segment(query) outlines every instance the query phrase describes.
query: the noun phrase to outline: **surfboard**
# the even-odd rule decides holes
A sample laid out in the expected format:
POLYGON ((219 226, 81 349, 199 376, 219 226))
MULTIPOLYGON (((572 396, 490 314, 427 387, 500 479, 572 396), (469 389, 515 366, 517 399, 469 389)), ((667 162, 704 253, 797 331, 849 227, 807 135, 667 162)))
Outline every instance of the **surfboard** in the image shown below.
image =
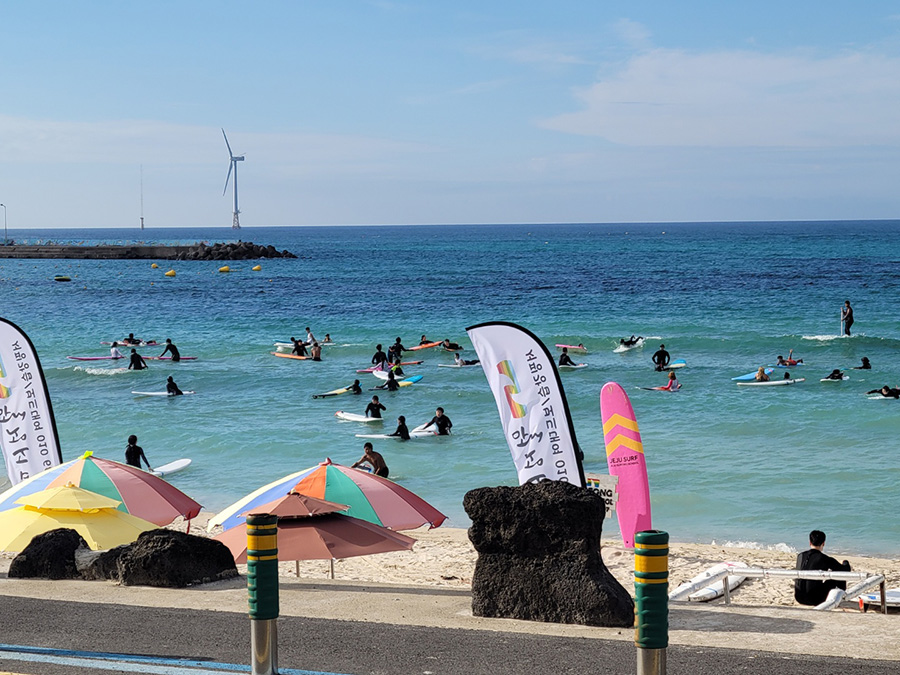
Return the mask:
MULTIPOLYGON (((900 588, 896 588, 892 589, 887 589, 885 593, 885 601, 887 606, 895 607, 900 606, 900 588)), ((860 607, 871 604, 880 605, 880 593, 876 592, 859 596, 860 607)))
POLYGON ((773 380, 761 382, 751 381, 744 382, 740 381, 736 383, 739 386, 754 386, 758 387, 775 386, 782 386, 791 385, 796 383, 805 381, 805 378, 797 378, 795 379, 789 379, 773 380))
POLYGON ((284 353, 276 352, 269 352, 273 355, 278 357, 299 360, 310 360, 313 358, 309 356, 301 356, 293 354, 284 353))
POLYGON ((675 389, 669 389, 665 387, 661 386, 653 387, 636 387, 637 389, 653 391, 657 391, 676 392, 681 389, 682 385, 680 382, 675 389))
POLYGON ((618 476, 616 512, 624 546, 629 549, 634 548, 635 532, 652 529, 650 494, 643 444, 631 403, 623 388, 615 382, 607 382, 600 392, 600 405, 607 459, 610 475, 618 476))
POLYGON ((661 370, 666 371, 674 370, 686 367, 686 361, 683 359, 677 359, 672 361, 666 366, 661 370))
MULTIPOLYGON (((389 378, 388 371, 375 370, 371 372, 376 378, 387 381, 389 378)), ((399 382, 410 378, 407 376, 399 376, 395 375, 395 379, 399 382)))
POLYGON ((433 341, 435 342, 430 342, 423 344, 417 345, 411 348, 407 349, 407 351, 416 351, 424 349, 432 348, 440 345, 443 341, 433 341))
MULTIPOLYGON (((168 397, 176 397, 179 395, 170 394, 165 391, 156 392, 138 391, 132 391, 132 395, 143 396, 168 397)), ((182 395, 192 395, 196 393, 196 392, 192 390, 184 391, 183 390, 182 395)))
POLYGON ((158 467, 152 470, 151 473, 159 477, 163 477, 186 469, 192 463, 192 459, 182 458, 158 467))
MULTIPOLYGON (((172 357, 168 356, 142 356, 146 360, 150 360, 173 361, 172 357)), ((190 361, 197 360, 198 357, 194 356, 181 356, 179 361, 190 361)))
POLYGON ((643 347, 645 340, 644 338, 638 338, 636 342, 631 345, 627 345, 620 343, 612 350, 616 353, 624 353, 631 350, 643 347))
POLYGON ((313 400, 314 399, 337 396, 351 391, 352 390, 348 387, 338 389, 334 390, 321 394, 317 394, 312 396, 313 400))
POLYGON ((481 363, 467 364, 457 364, 438 364, 438 367, 451 368, 458 368, 481 367, 481 363))
MULTIPOLYGON (((355 437, 369 439, 388 439, 403 440, 398 436, 394 436, 387 434, 355 434, 355 437)), ((421 438, 433 437, 440 435, 436 432, 430 431, 418 431, 410 430, 410 440, 421 438)))
MULTIPOLYGON (((731 378, 732 381, 751 381, 755 380, 756 375, 758 371, 756 371, 737 377, 731 378)), ((774 371, 774 367, 767 367, 764 371, 766 375, 770 375, 774 371)))
MULTIPOLYGON (((742 567, 746 565, 739 561, 731 561, 715 565, 682 584, 672 591, 669 595, 673 595, 693 586, 697 589, 688 596, 688 601, 701 602, 707 602, 724 595, 723 580, 719 580, 707 585, 702 584, 705 580, 723 571, 736 567, 742 567)), ((744 581, 746 577, 729 574, 727 578, 728 586, 730 591, 735 589, 744 581)))
MULTIPOLYGON (((415 383, 420 381, 424 377, 421 375, 414 375, 402 380, 397 380, 399 387, 405 387, 410 386, 415 383)), ((385 391, 387 390, 379 386, 380 387, 370 388, 369 391, 385 391)))
POLYGON ((771 363, 769 367, 786 368, 784 369, 789 368, 801 367, 805 365, 804 363, 798 363, 794 364, 786 364, 784 365, 772 364, 771 363))
MULTIPOLYGON (((116 345, 125 348, 155 347, 164 346, 164 344, 153 341, 143 341, 136 343, 129 343, 118 340, 116 345)), ((101 341, 100 344, 108 346, 113 344, 111 341, 101 341)))
POLYGON ((90 357, 82 356, 67 356, 66 358, 71 360, 86 361, 111 360, 118 360, 124 358, 124 356, 120 357, 106 356, 94 356, 90 357))
POLYGON ((889 396, 878 395, 874 395, 872 396, 868 396, 867 399, 870 400, 898 400, 893 397, 889 396))
POLYGON ((338 411, 334 413, 337 418, 345 421, 349 421, 367 423, 376 423, 383 422, 384 418, 367 417, 363 415, 342 411, 338 411))
POLYGON ((558 368, 561 369, 570 370, 581 369, 585 368, 589 365, 585 363, 580 363, 573 365, 559 365, 558 368))
POLYGON ((555 345, 561 352, 564 347, 570 352, 577 353, 585 354, 589 352, 586 347, 575 345, 557 344, 555 345))
MULTIPOLYGON (((361 369, 357 369, 356 372, 359 373, 368 373, 383 370, 382 368, 375 366, 370 366, 372 367, 361 369)), ((421 364, 424 362, 421 360, 417 360, 413 361, 400 362, 400 366, 417 365, 421 364)))
POLYGON ((843 375, 841 379, 828 378, 828 377, 819 379, 822 382, 838 382, 845 381, 850 379, 850 377, 846 375, 843 375))

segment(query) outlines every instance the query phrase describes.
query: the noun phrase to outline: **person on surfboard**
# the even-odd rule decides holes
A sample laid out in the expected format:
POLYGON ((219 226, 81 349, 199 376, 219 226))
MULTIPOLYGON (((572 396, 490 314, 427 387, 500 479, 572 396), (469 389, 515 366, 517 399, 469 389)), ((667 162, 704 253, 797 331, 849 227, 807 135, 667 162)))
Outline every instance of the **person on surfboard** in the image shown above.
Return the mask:
POLYGON ((620 345, 628 347, 635 345, 639 341, 643 339, 641 335, 636 337, 633 333, 629 339, 620 339, 620 345))
POLYGON ((389 371, 387 380, 384 384, 374 387, 377 389, 385 389, 388 391, 397 391, 399 388, 399 383, 396 379, 393 371, 389 371))
POLYGON ((470 360, 462 359, 458 353, 454 353, 454 361, 457 366, 462 366, 475 365, 480 363, 480 360, 476 359, 470 360))
POLYGON ((171 359, 173 362, 177 362, 181 360, 180 354, 178 349, 172 342, 170 338, 167 338, 165 342, 165 348, 159 359, 166 355, 166 353, 171 353, 171 359))
POLYGON ((676 391, 682 386, 678 383, 675 371, 670 371, 668 377, 668 381, 667 385, 660 388, 660 390, 667 391, 676 391))
POLYGON ((428 344, 431 342, 426 336, 427 335, 423 334, 419 343, 419 345, 423 345, 428 344))
POLYGON ((357 395, 362 394, 362 390, 359 379, 356 379, 353 384, 347 387, 350 393, 357 395))
POLYGON ((352 465, 351 468, 356 468, 363 464, 371 465, 374 475, 386 478, 389 476, 389 470, 383 457, 380 453, 374 451, 373 446, 369 441, 364 444, 364 454, 361 459, 352 465))
POLYGON ((398 437, 402 440, 410 440, 410 434, 406 422, 405 416, 398 416, 398 425, 396 430, 388 436, 394 437, 398 437))
POLYGON ((803 359, 794 359, 792 356, 794 350, 790 349, 787 359, 783 358, 780 354, 777 358, 776 365, 781 366, 795 366, 803 363, 803 359))
POLYGON ((866 392, 867 395, 874 394, 880 394, 884 397, 888 397, 898 399, 900 399, 900 388, 892 388, 888 385, 884 385, 882 388, 866 392))
POLYGON ((653 355, 651 359, 654 364, 657 371, 661 371, 667 367, 671 359, 669 352, 665 350, 665 345, 661 344, 659 349, 653 355))
POLYGON ((166 385, 167 395, 172 396, 183 395, 183 393, 178 386, 174 381, 172 376, 168 376, 166 385))
POLYGON ((460 345, 445 338, 442 342, 441 346, 446 350, 451 351, 457 350, 461 350, 462 348, 460 345))
POLYGON ((558 365, 561 366, 575 366, 575 363, 568 354, 567 347, 563 347, 562 352, 559 358, 558 365))

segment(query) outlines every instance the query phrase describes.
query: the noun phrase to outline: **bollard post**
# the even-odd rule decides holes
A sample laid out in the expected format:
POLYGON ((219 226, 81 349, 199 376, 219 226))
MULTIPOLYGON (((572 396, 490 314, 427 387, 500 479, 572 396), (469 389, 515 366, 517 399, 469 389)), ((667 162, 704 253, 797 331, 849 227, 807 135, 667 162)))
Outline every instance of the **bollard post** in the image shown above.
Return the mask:
POLYGON ((251 621, 251 675, 277 675, 277 618, 279 614, 278 560, 277 553, 277 516, 269 514, 249 514, 246 519, 247 529, 247 569, 249 604, 249 614, 251 621))
POLYGON ((668 641, 668 533, 656 529, 635 533, 635 644, 637 648, 637 675, 666 675, 666 652, 668 641))

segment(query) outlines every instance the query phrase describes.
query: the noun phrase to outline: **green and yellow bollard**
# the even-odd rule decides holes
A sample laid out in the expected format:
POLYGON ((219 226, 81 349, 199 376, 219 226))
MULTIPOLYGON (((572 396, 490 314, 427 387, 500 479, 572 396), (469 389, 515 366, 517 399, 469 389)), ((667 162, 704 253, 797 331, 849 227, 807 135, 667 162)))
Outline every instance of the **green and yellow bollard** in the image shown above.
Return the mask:
POLYGON ((666 675, 666 651, 668 643, 668 533, 656 530, 635 533, 635 644, 637 648, 637 675, 666 675))
POLYGON ((277 620, 279 613, 278 558, 277 541, 277 516, 268 514, 249 514, 246 519, 248 544, 247 549, 247 570, 249 601, 249 614, 251 621, 251 675, 277 675, 277 620))

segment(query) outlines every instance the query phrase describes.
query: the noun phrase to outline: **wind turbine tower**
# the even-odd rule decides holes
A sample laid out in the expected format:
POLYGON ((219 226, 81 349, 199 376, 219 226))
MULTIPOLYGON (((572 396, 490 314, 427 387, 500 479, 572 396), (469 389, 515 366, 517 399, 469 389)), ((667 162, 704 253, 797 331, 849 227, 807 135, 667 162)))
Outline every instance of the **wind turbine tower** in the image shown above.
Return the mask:
POLYGON ((228 183, 233 170, 234 174, 233 189, 234 207, 232 229, 240 229, 239 216, 240 212, 238 206, 238 175, 237 162, 241 162, 245 160, 244 155, 236 156, 233 154, 223 127, 222 131, 230 157, 229 168, 223 192, 223 197, 227 192, 228 183))

